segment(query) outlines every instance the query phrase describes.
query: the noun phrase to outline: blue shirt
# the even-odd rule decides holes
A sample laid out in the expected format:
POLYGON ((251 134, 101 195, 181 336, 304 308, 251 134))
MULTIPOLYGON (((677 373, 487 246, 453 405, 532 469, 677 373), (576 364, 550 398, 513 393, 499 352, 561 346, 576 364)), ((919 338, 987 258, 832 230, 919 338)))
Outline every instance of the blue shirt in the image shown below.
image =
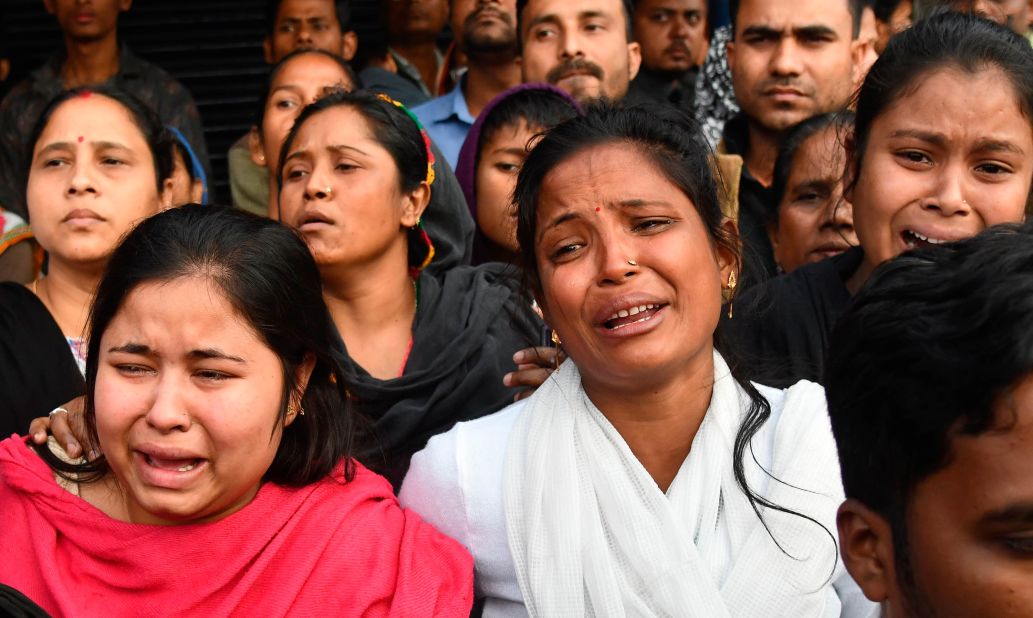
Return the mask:
POLYGON ((449 93, 432 99, 411 109, 423 125, 432 141, 438 146, 451 168, 455 169, 460 150, 475 119, 469 112, 461 87, 466 80, 460 80, 459 84, 449 93))

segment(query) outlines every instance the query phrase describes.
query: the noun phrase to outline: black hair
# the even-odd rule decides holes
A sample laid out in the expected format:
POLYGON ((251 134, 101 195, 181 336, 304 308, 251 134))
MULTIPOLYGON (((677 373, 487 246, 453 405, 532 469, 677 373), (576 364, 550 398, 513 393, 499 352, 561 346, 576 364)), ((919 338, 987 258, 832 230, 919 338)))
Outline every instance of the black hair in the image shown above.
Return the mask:
MULTIPOLYGON (((98 447, 95 398, 103 335, 131 293, 142 285, 193 277, 204 279, 221 291, 239 315, 280 360, 284 384, 280 398, 278 423, 283 423, 299 388, 295 374, 302 364, 313 359, 315 365, 301 399, 302 411, 283 431, 281 442, 264 480, 288 486, 303 486, 324 478, 345 458, 347 479, 353 475, 352 454, 357 433, 355 416, 346 405, 344 373, 335 356, 338 335, 322 296, 320 274, 306 245, 295 232, 272 220, 227 207, 194 205, 167 210, 140 223, 115 250, 99 284, 90 314, 86 371, 85 420, 88 446, 98 447)), ((45 446, 40 452, 58 472, 85 474, 95 480, 110 470, 104 457, 83 465, 56 465, 45 446)))
MULTIPOLYGON (((625 20, 626 36, 628 42, 634 41, 633 24, 634 9, 633 0, 619 0, 625 20)), ((516 8, 517 22, 517 36, 518 48, 522 50, 523 23, 524 25, 523 13, 530 0, 517 0, 516 8)))
MULTIPOLYGON (((427 180, 431 160, 428 141, 421 127, 410 113, 368 91, 361 90, 352 92, 339 91, 331 93, 306 107, 295 121, 281 149, 277 179, 277 201, 283 186, 284 164, 299 131, 309 119, 325 110, 337 107, 346 107, 356 110, 367 122, 371 134, 390 155, 398 171, 400 192, 407 193, 414 191, 423 182, 427 180)), ((433 257, 433 248, 428 236, 423 233, 421 228, 411 228, 408 236, 408 262, 415 270, 428 259, 433 257)))
POLYGON ((373 136, 390 154, 398 170, 400 191, 404 193, 413 191, 427 178, 428 164, 428 148, 419 126, 406 112, 393 104, 368 91, 342 92, 331 93, 306 107, 295 121, 282 147, 279 162, 280 173, 277 177, 278 188, 282 189, 284 163, 298 132, 311 117, 325 110, 338 107, 347 107, 355 110, 366 120, 373 136))
MULTIPOLYGON (((1020 108, 1033 125, 1033 49, 1028 41, 1010 30, 991 21, 968 14, 945 12, 922 20, 891 38, 884 52, 872 66, 857 94, 852 153, 849 165, 852 182, 856 183, 862 171, 861 167, 872 124, 898 100, 916 89, 923 78, 934 71, 945 68, 958 68, 970 74, 989 69, 997 69, 1005 74, 1008 83, 1016 93, 1020 108)), ((1033 202, 1032 193, 1026 209, 1028 213, 1033 202)))
POLYGON ((330 59, 337 63, 352 84, 354 89, 361 89, 361 81, 353 68, 342 56, 324 50, 312 48, 299 48, 288 53, 270 68, 258 99, 259 105, 256 109, 255 124, 261 134, 266 108, 275 79, 287 64, 297 57, 307 55, 319 55, 330 59))
POLYGON ((164 182, 173 174, 173 150, 176 140, 164 125, 155 111, 131 94, 111 86, 89 86, 63 91, 51 99, 43 110, 30 134, 22 162, 24 168, 22 172, 23 186, 27 186, 29 172, 32 164, 33 154, 36 144, 56 110, 64 103, 71 99, 99 95, 117 102, 128 112, 130 117, 142 134, 151 152, 155 176, 155 181, 159 194, 164 190, 164 182))
POLYGON ((960 242, 908 252, 878 267, 832 331, 824 378, 833 433, 836 438, 845 493, 887 519, 891 527, 897 560, 907 560, 906 514, 918 483, 949 464, 954 438, 979 435, 1001 425, 994 408, 1018 381, 1033 374, 1033 226, 999 225, 960 242))
MULTIPOLYGON (((847 6, 852 18, 852 35, 855 40, 860 33, 863 12, 866 3, 865 0, 823 0, 826 1, 837 1, 846 2, 847 6)), ((731 22, 731 34, 734 41, 736 29, 736 21, 741 0, 729 0, 729 15, 731 22)))
POLYGON ((904 2, 909 0, 871 0, 870 5, 877 20, 884 23, 889 21, 894 11, 904 2))
POLYGON ((519 126, 524 121, 530 129, 547 130, 578 115, 578 111, 570 101, 557 93, 538 89, 527 89, 512 94, 495 106, 485 119, 481 129, 477 151, 479 163, 481 150, 486 142, 493 137, 502 128, 519 126))
MULTIPOLYGON (((831 127, 836 129, 837 133, 852 126, 853 122, 853 113, 849 111, 842 111, 816 115, 806 119, 789 128, 781 141, 777 155, 774 169, 772 186, 773 206, 769 213, 769 217, 773 222, 777 223, 780 204, 784 198, 788 182, 796 155, 801 146, 812 137, 831 127)), ((838 137, 845 146, 846 141, 841 133, 838 137)))
POLYGON ((191 157, 184 144, 177 139, 174 142, 174 156, 177 156, 183 162, 183 166, 191 182, 195 181, 196 177, 191 157))
MULTIPOLYGON (((605 103, 596 103, 588 108, 584 116, 576 117, 550 130, 529 154, 519 174, 513 200, 518 209, 518 238, 527 286, 536 293, 542 290, 536 253, 537 211, 542 188, 548 174, 560 164, 583 153, 588 149, 606 144, 627 144, 636 147, 670 183, 679 189, 693 203, 712 243, 735 256, 737 271, 741 265, 739 239, 725 228, 718 183, 711 169, 712 152, 696 121, 680 111, 663 106, 614 107, 605 103)), ((750 399, 749 408, 734 440, 733 453, 734 477, 766 529, 767 524, 759 509, 764 508, 800 516, 820 526, 835 541, 828 529, 808 515, 798 513, 774 503, 753 491, 747 480, 744 462, 748 452, 752 455, 752 440, 771 415, 770 405, 739 368, 732 347, 725 345, 719 330, 715 335, 714 347, 727 359, 734 380, 750 399)))
MULTIPOLYGON (((351 19, 351 0, 328 0, 334 6, 341 33, 346 33, 352 30, 351 19)), ((276 31, 278 11, 284 0, 267 0, 265 16, 266 20, 266 34, 269 36, 273 35, 276 31)))

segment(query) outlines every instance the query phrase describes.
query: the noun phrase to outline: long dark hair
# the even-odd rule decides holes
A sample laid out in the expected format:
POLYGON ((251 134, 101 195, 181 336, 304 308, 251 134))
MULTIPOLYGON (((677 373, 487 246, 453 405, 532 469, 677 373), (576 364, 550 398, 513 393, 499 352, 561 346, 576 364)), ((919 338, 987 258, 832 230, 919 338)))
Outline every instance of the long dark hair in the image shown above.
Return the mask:
MULTIPOLYGON (((584 116, 572 119, 552 129, 529 154, 519 174, 513 200, 518 209, 518 238, 528 286, 536 292, 542 290, 536 253, 537 211, 542 187, 547 175, 560 164, 594 146, 617 143, 634 145, 649 159, 657 170, 688 197, 695 207, 712 242, 735 256, 737 270, 741 262, 738 238, 724 227, 718 189, 710 163, 712 153, 695 121, 680 112, 661 107, 614 108, 604 104, 598 104, 589 108, 584 116)), ((801 516, 821 526, 815 519, 773 503, 751 489, 746 478, 744 461, 748 450, 752 456, 752 439, 771 415, 770 405, 739 368, 732 350, 721 341, 720 334, 716 332, 714 346, 727 360, 733 377, 750 399, 749 408, 734 441, 734 477, 760 519, 767 528, 760 507, 801 516)))
MULTIPOLYGON (((872 66, 857 94, 852 154, 849 166, 853 184, 859 177, 873 122, 902 97, 917 88, 924 76, 943 68, 954 67, 971 74, 988 69, 999 69, 1006 77, 1006 82, 1015 92, 1020 108, 1033 124, 1033 49, 1028 41, 1009 29, 985 19, 957 12, 943 12, 918 22, 910 28, 892 37, 883 53, 872 66)), ((1033 193, 1027 203, 1027 213, 1031 212, 1033 197, 1033 193)))
MULTIPOLYGON (((96 292, 89 320, 89 343, 86 367, 85 421, 88 447, 98 447, 95 399, 102 336, 131 293, 144 283, 168 281, 184 277, 204 277, 223 293, 233 307, 281 361, 284 384, 279 404, 279 422, 284 422, 292 393, 297 393, 296 370, 308 359, 316 360, 301 402, 303 411, 285 430, 265 480, 284 485, 301 487, 326 477, 342 459, 346 459, 346 478, 351 479, 354 467, 350 458, 355 447, 356 419, 346 406, 345 383, 341 367, 334 357, 338 336, 322 296, 319 272, 306 245, 294 232, 274 221, 229 208, 192 205, 166 211, 140 223, 114 252, 96 292)), ((84 475, 86 480, 99 478, 110 470, 103 456, 88 464, 71 466, 57 462, 44 447, 41 452, 56 471, 84 475)))
POLYGON ((108 86, 89 86, 63 91, 50 100, 39 117, 31 132, 23 158, 23 186, 27 185, 29 172, 36 144, 56 110, 64 103, 71 99, 99 95, 114 101, 122 106, 140 131, 151 153, 155 175, 155 181, 159 194, 163 191, 164 181, 172 176, 174 164, 175 137, 167 130, 156 112, 134 96, 116 87, 108 86))

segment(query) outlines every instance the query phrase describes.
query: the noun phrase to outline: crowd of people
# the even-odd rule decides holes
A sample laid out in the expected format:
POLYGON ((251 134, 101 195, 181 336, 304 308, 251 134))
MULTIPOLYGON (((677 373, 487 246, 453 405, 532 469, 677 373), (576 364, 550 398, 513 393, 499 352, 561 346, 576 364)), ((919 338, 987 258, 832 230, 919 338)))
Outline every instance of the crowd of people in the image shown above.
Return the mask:
POLYGON ((1016 616, 1033 614, 1033 492, 1025 441, 1033 421, 1033 183, 1033 49, 1029 0, 385 0, 377 36, 358 37, 346 0, 269 0, 263 52, 269 71, 252 126, 228 152, 231 196, 214 196, 200 114, 185 87, 118 41, 117 20, 126 0, 44 0, 64 33, 64 47, 0 101, 0 426, 0 591, 0 609, 20 615, 721 616, 865 617, 1016 616))

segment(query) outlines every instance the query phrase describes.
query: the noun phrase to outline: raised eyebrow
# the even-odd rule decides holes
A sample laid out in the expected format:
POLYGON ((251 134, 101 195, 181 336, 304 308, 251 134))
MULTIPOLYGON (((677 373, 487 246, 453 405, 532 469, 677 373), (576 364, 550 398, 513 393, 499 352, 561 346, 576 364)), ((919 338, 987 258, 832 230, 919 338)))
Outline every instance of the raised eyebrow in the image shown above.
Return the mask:
POLYGON ((501 153, 505 154, 522 155, 526 155, 527 153, 526 149, 521 147, 514 147, 504 147, 498 148, 492 151, 492 154, 496 154, 501 153))
POLYGON ((90 143, 96 148, 101 149, 112 149, 131 150, 128 146, 117 142, 107 141, 98 141, 90 143))
POLYGON ((634 208, 639 208, 649 206, 670 206, 669 202, 662 200, 651 200, 634 198, 632 199, 622 200, 616 203, 617 207, 634 208))
POLYGON ((298 158, 310 158, 309 151, 303 149, 297 150, 287 155, 284 160, 285 164, 298 158))

